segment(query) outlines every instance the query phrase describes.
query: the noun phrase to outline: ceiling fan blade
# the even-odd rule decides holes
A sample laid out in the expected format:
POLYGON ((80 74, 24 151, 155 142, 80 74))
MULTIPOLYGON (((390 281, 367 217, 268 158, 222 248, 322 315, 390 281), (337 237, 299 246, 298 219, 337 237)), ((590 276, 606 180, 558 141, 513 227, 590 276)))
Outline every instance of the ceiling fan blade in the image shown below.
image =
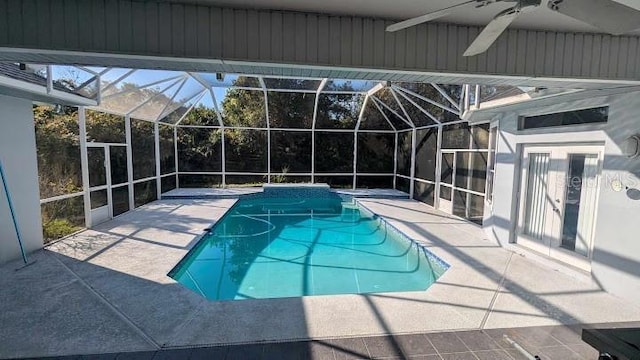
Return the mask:
POLYGON ((485 52, 497 39, 505 30, 522 12, 516 8, 511 8, 499 14, 487 25, 466 50, 462 56, 473 56, 485 52))
POLYGON ((453 10, 474 4, 481 3, 476 0, 468 0, 463 3, 455 5, 427 14, 406 20, 390 25, 386 29, 387 32, 393 32, 417 25, 426 22, 449 15, 453 10))
POLYGON ((548 8, 596 27, 614 35, 620 35, 640 28, 640 11, 635 9, 611 0, 581 0, 577 1, 561 0, 550 0, 548 3, 548 8))

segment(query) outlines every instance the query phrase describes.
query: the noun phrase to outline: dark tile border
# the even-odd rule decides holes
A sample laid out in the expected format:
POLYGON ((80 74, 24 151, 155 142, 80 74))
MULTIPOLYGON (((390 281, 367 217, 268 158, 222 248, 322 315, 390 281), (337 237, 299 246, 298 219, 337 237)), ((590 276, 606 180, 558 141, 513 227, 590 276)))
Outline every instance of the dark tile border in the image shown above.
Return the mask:
POLYGON ((287 342, 256 343, 252 344, 208 346, 188 348, 167 348, 154 351, 80 355, 39 358, 53 360, 144 360, 235 360, 295 360, 384 359, 416 359, 439 360, 447 359, 500 360, 526 359, 503 339, 505 334, 533 355, 538 355, 542 359, 591 360, 598 352, 580 340, 582 328, 601 327, 638 327, 640 323, 636 322, 622 323, 569 325, 455 331, 379 336, 359 337, 287 342))

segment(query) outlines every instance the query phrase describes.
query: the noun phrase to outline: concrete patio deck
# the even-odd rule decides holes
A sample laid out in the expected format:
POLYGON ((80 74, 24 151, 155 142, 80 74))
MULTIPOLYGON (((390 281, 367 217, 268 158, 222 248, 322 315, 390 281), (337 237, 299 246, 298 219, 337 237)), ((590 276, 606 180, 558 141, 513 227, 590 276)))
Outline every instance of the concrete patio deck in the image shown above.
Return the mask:
POLYGON ((231 199, 178 199, 153 202, 101 225, 58 242, 31 256, 35 263, 18 271, 19 261, 0 267, 0 299, 10 311, 0 313, 0 357, 12 357, 124 352, 221 344, 332 338, 359 336, 567 324, 640 321, 640 308, 602 291, 595 284, 571 277, 507 250, 488 240, 478 226, 434 210, 419 202, 401 199, 362 199, 362 204, 382 216, 453 266, 427 291, 215 302, 207 300, 178 284, 166 275, 197 241, 203 230, 220 218, 237 200, 231 199))

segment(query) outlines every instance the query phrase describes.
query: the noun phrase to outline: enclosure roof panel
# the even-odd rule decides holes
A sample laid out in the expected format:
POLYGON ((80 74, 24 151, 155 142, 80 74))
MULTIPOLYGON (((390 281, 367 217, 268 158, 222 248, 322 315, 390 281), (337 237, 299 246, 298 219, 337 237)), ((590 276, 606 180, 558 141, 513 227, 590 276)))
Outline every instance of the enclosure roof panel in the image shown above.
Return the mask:
MULTIPOLYGON (((358 79, 279 76, 244 75, 229 73, 201 72, 149 69, 94 67, 67 65, 28 65, 29 75, 42 84, 50 83, 54 86, 97 101, 98 106, 91 106, 94 110, 146 120, 178 125, 194 109, 206 112, 216 118, 213 124, 217 126, 246 127, 272 127, 358 129, 358 122, 362 129, 382 129, 397 130, 443 123, 459 119, 463 98, 461 85, 406 82, 385 82, 358 79), (363 104, 369 105, 363 111, 363 104)), ((525 88, 487 83, 476 93, 472 85, 466 100, 473 104, 477 94, 482 102, 536 92, 536 88, 525 88)), ((0 73, 26 75, 15 69, 17 64, 1 64, 0 73)))

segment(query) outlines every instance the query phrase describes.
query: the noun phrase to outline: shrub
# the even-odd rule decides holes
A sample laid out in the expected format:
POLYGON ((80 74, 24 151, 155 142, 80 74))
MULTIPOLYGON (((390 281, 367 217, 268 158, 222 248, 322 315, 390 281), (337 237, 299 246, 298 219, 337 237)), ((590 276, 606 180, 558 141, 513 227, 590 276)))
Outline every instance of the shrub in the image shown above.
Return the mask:
POLYGON ((54 219, 43 224, 43 232, 45 243, 65 236, 75 232, 82 228, 73 224, 69 220, 65 219, 54 219))

